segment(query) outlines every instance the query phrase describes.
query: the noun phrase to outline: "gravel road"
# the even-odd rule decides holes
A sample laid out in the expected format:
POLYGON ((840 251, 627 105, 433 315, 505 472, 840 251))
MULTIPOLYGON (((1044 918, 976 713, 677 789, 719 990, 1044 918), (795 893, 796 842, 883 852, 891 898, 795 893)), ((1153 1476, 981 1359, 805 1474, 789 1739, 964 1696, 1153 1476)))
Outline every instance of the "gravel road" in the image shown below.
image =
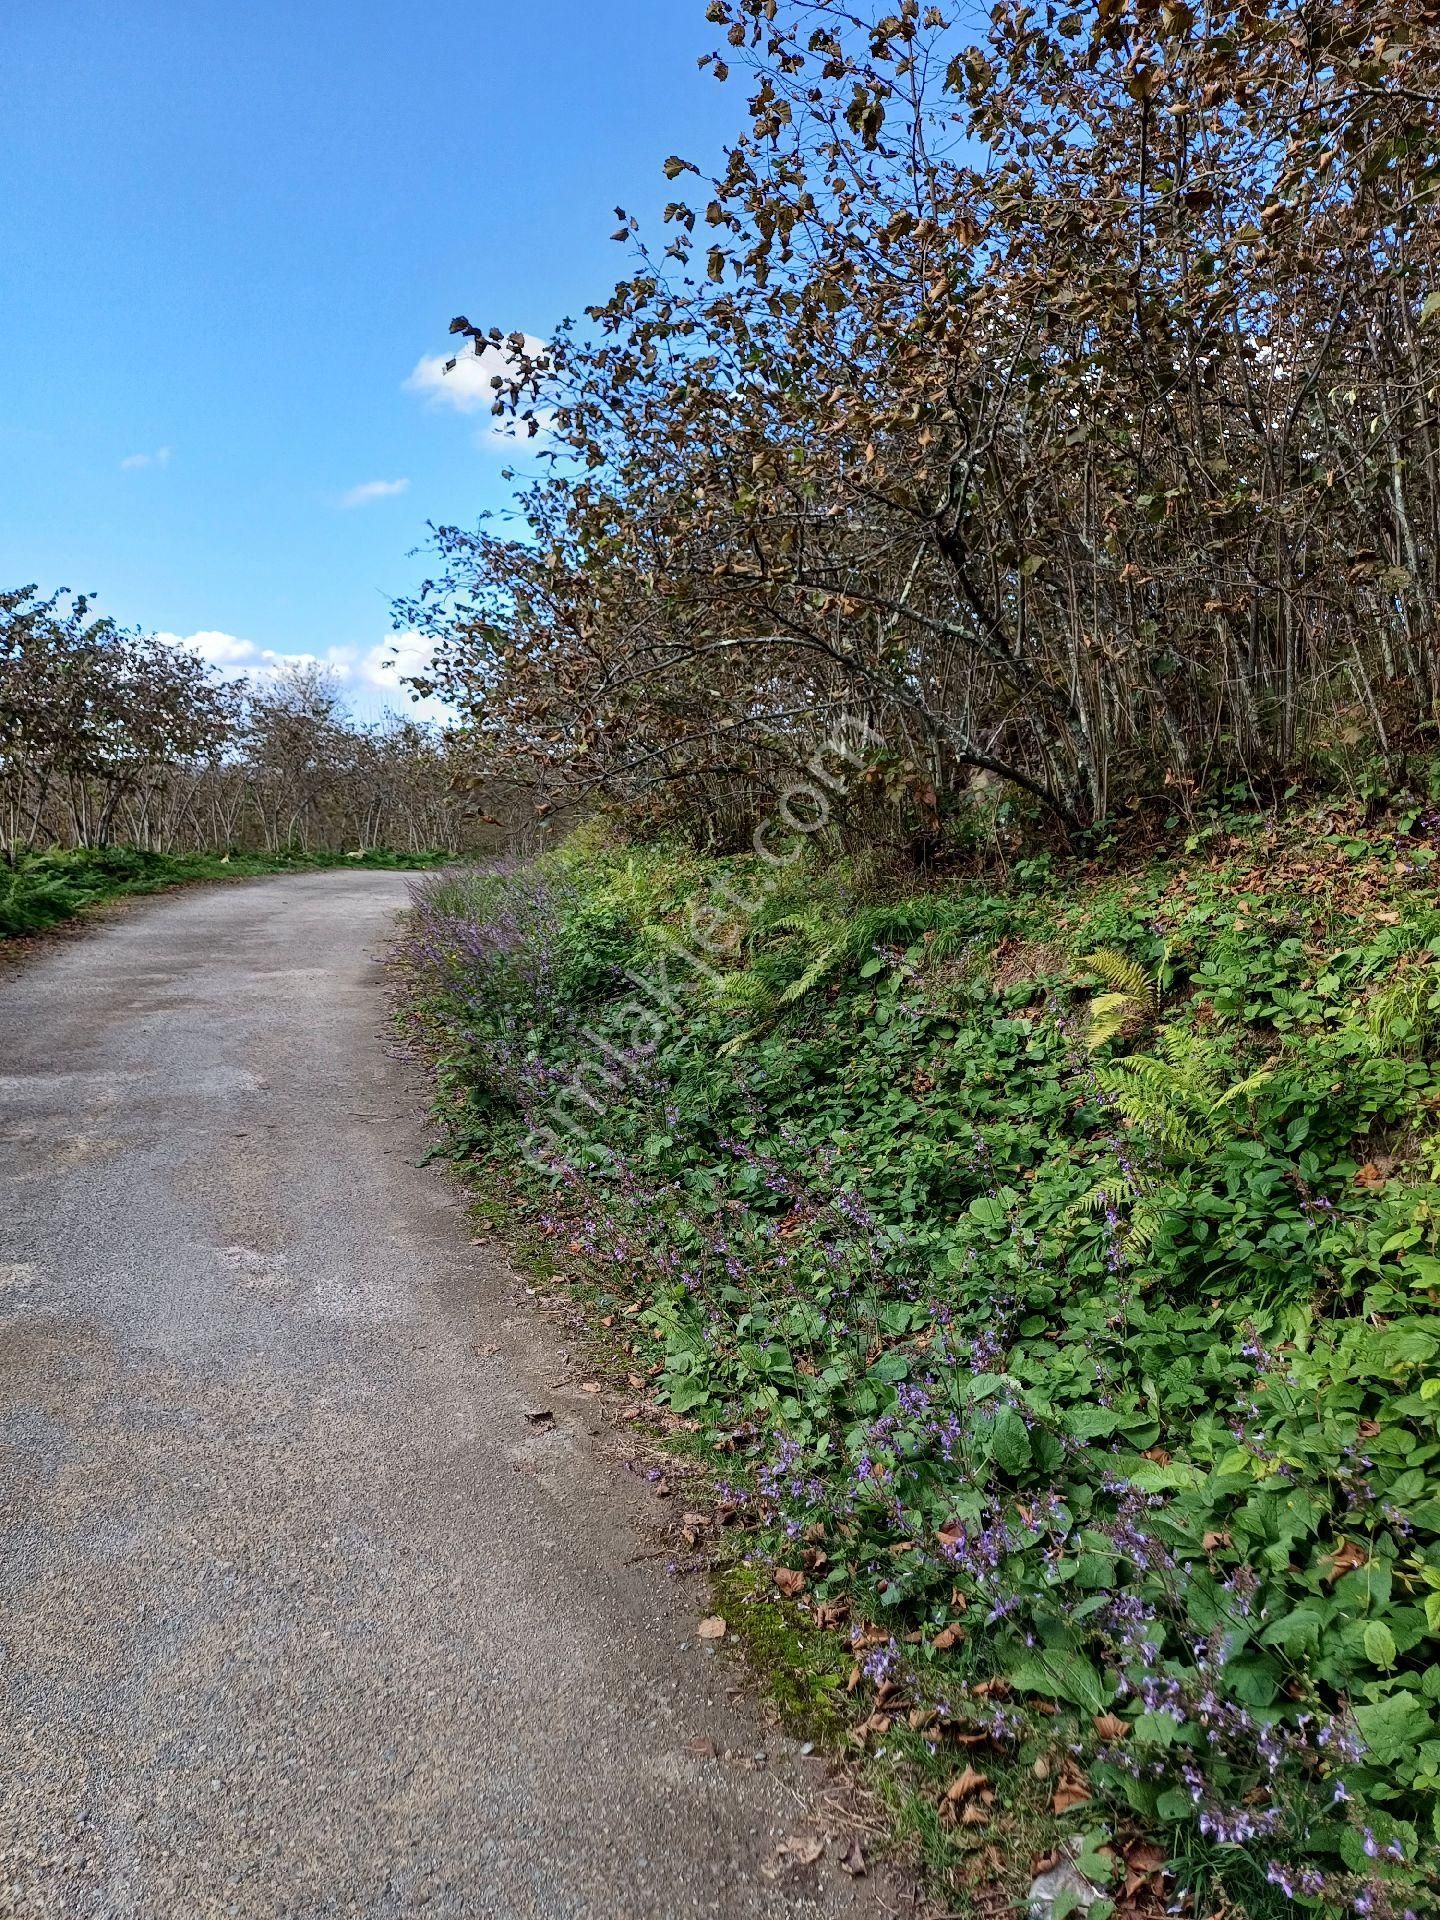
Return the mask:
POLYGON ((0 979, 0 1915, 17 1920, 302 1920, 341 1915, 626 1920, 879 1913, 872 1881, 851 1885, 830 1862, 774 1882, 763 1872, 781 1838, 816 1833, 817 1771, 730 1694, 734 1670, 692 1637, 705 1589, 668 1581, 639 1522, 649 1495, 604 1457, 595 1402, 566 1386, 564 1348, 500 1258, 470 1244, 456 1193, 442 1170, 417 1168, 425 1147, 418 1080, 387 1054, 380 953, 407 890, 403 875, 349 872, 243 884, 145 903, 0 979), (554 1430, 534 1432, 524 1414, 541 1403, 555 1409, 554 1430))

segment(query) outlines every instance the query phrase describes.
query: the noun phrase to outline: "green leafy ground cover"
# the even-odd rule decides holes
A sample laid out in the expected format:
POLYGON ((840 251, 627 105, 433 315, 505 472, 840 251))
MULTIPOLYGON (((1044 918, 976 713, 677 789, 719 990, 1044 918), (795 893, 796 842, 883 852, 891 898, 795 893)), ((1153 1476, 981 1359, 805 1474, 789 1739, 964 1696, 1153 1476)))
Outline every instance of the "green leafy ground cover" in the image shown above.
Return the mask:
POLYGON ((288 853, 274 856, 235 853, 229 856, 210 854, 163 855, 123 846, 73 851, 55 849, 24 856, 13 868, 0 863, 0 939, 38 934, 98 903, 126 895, 158 891, 187 882, 224 880, 339 866, 415 870, 439 866, 452 856, 441 854, 412 855, 373 850, 357 855, 288 853))
POLYGON ((805 1643, 833 1647, 806 1675, 879 1763, 896 1818, 962 1907, 1021 1892, 1036 1859, 1070 1835, 1119 1912, 1402 1914, 1434 1911, 1440 1800, 1440 916, 1433 883, 1440 819, 1414 811, 1370 829, 1337 812, 1197 834, 1183 856, 1123 872, 1030 861, 1003 887, 956 887, 874 905, 838 871, 792 873, 581 837, 536 867, 425 881, 404 958, 418 1024, 442 1056, 442 1104, 456 1157, 507 1174, 536 1231, 656 1368, 656 1390, 714 1470, 716 1498, 744 1520, 747 1560, 805 1643))

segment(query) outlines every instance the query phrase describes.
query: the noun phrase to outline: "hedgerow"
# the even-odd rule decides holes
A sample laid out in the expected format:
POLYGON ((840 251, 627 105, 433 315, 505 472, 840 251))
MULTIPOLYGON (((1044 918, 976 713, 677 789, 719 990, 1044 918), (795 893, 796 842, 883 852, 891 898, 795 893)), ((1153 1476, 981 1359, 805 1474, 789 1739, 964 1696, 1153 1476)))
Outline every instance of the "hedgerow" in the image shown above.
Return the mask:
POLYGON ((416 997, 444 1054, 445 1109, 456 1153, 515 1170, 545 1232, 653 1337, 667 1407, 693 1426, 784 1596, 850 1643, 860 1740, 968 1771, 937 1802, 952 1850, 1004 1829, 1008 1779, 1044 1777, 1048 1818, 1076 1836, 1121 1911, 1160 1911, 1187 1893, 1197 1912, 1397 1914, 1432 1907, 1440 1820, 1440 1082, 1440 922, 1432 882, 1437 820, 1417 813, 1375 832, 1334 814, 1290 831, 1265 821, 1196 838, 1187 855, 1119 876, 1032 860, 1003 888, 973 886, 880 905, 858 897, 840 869, 780 877, 753 861, 614 847, 590 833, 533 868, 437 876, 421 886, 405 958, 416 997))

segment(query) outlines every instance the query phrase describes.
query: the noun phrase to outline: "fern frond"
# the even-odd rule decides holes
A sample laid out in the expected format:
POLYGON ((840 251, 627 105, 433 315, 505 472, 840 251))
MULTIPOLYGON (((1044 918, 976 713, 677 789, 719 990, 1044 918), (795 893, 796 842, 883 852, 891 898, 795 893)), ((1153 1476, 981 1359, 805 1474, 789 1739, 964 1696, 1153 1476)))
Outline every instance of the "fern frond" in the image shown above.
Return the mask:
POLYGON ((1080 965, 1106 982, 1112 991, 1092 997, 1089 1008, 1090 1021, 1086 1039, 1088 1048, 1095 1051, 1129 1027, 1159 1012, 1160 986, 1129 956, 1116 948, 1102 948, 1081 957, 1080 965))
POLYGON ((1212 1104, 1212 1111, 1219 1112, 1233 1105, 1249 1099, 1256 1089, 1274 1077, 1272 1069, 1266 1068, 1257 1071, 1220 1094, 1212 1104))
POLYGON ((770 983, 752 969, 742 969, 726 974, 710 987, 711 997, 721 1006, 762 1012, 771 1010, 776 1003, 776 994, 770 983))
POLYGON ((1134 1255, 1141 1255, 1149 1251, 1164 1220, 1166 1209, 1156 1201, 1145 1200, 1136 1205, 1130 1217, 1125 1242, 1127 1252, 1134 1255))
POLYGON ((1089 1024, 1086 1037, 1087 1047, 1093 1052, 1124 1030, 1137 1015, 1137 1003, 1132 996, 1118 992, 1095 996, 1089 1003, 1089 1024))
POLYGON ((1098 1214, 1123 1203, 1128 1204, 1133 1198, 1133 1184, 1117 1169, 1114 1179, 1100 1182, 1070 1204, 1062 1217, 1068 1220, 1087 1214, 1098 1214))
POLYGON ((1102 948, 1081 957, 1081 965, 1100 976, 1116 993, 1150 1006, 1158 1005, 1158 988, 1141 966, 1121 950, 1114 948, 1102 948))
POLYGON ((778 1004, 787 1005, 800 999, 829 974, 845 949, 838 943, 827 948, 819 954, 798 978, 787 986, 779 995, 778 1004))
POLYGON ((776 918, 757 930, 763 935, 778 933, 790 933, 802 935, 807 943, 813 946, 830 929, 827 920, 818 913, 792 912, 776 918))
POLYGON ((1215 1136, 1203 1106, 1198 1111, 1193 1090, 1178 1069, 1150 1056, 1133 1055, 1096 1071, 1097 1082, 1132 1126, 1174 1158, 1199 1158, 1214 1148, 1215 1136))

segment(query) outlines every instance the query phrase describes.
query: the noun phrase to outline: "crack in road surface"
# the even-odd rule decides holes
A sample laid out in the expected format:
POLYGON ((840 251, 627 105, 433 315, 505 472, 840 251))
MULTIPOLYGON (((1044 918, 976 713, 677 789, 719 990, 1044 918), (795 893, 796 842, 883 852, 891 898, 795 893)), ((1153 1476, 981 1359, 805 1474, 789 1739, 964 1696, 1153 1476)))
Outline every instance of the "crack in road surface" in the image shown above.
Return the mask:
POLYGON ((558 1401, 555 1431, 536 1436, 524 1416, 553 1358, 504 1265, 467 1242, 460 1202, 442 1172, 416 1169, 424 1149, 418 1084, 384 1049, 381 948, 407 892, 401 875, 342 872, 187 894, 138 909, 0 981, 0 1913, 21 1920, 329 1920, 330 1915, 635 1920, 876 1912, 828 1863, 797 1888, 765 1878, 779 1840, 812 1827, 813 1765, 772 1739, 726 1693, 727 1668, 693 1640, 697 1600, 636 1555, 630 1499, 590 1450, 583 1413, 558 1401), (721 1759, 686 1752, 710 1738, 721 1759))

